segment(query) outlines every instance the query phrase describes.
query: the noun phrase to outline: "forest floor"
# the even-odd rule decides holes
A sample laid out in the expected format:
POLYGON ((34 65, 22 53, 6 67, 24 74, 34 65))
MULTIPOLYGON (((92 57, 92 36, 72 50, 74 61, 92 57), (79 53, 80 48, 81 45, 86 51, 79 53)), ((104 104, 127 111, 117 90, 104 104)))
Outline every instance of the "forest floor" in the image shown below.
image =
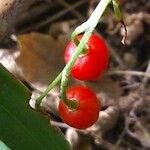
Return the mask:
MULTIPOLYGON (((77 130, 70 127, 63 123, 58 115, 57 108, 59 92, 59 86, 52 90, 43 103, 43 105, 50 114, 51 116, 51 124, 59 127, 71 144, 74 150, 146 150, 150 149, 150 8, 150 1, 146 0, 120 0, 120 4, 124 15, 124 20, 128 33, 125 45, 121 43, 124 29, 121 23, 117 21, 112 9, 111 4, 101 19, 97 27, 95 32, 103 37, 106 41, 110 51, 110 63, 107 71, 102 78, 92 82, 87 82, 75 80, 71 78, 69 84, 77 84, 88 85, 94 89, 99 99, 101 99, 102 107, 98 121, 91 127, 85 130, 77 130)), ((98 0, 71 0, 59 0, 53 1, 49 0, 41 1, 43 0, 33 1, 26 9, 15 21, 10 31, 0 43, 0 62, 28 86, 35 96, 39 95, 64 67, 63 53, 64 53, 65 46, 70 39, 71 34, 75 28, 86 20, 94 9, 98 2, 98 0)))

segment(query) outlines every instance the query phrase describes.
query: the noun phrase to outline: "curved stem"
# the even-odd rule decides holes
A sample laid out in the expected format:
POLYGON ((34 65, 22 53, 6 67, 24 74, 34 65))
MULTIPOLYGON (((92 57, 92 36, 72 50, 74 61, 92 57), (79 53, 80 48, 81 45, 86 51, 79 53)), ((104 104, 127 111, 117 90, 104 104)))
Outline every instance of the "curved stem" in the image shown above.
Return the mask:
POLYGON ((79 34, 84 32, 84 31, 89 29, 87 28, 95 28, 98 22, 105 10, 107 6, 111 1, 112 0, 101 0, 94 11, 91 15, 89 19, 85 22, 76 28, 74 32, 72 34, 71 38, 77 46, 79 43, 79 42, 76 38, 78 34, 79 36, 79 34))
POLYGON ((73 42, 74 42, 77 47, 79 43, 79 40, 75 37, 78 37, 76 36, 82 33, 86 30, 87 26, 85 21, 84 23, 77 27, 73 33, 72 32, 71 38, 73 42))
POLYGON ((76 108, 78 105, 76 101, 69 101, 66 96, 66 91, 68 80, 69 74, 70 76, 71 69, 78 57, 81 53, 85 47, 85 46, 89 39, 98 22, 105 10, 108 5, 111 1, 112 0, 101 0, 92 14, 88 20, 84 23, 75 29, 75 30, 72 34, 72 39, 78 47, 76 49, 70 60, 63 70, 55 79, 47 88, 36 100, 36 104, 35 105, 36 109, 39 109, 41 104, 42 100, 57 83, 61 80, 61 87, 60 91, 62 99, 66 105, 70 108, 76 108), (82 39, 81 40, 79 44, 79 42, 76 38, 78 34, 82 33, 85 32, 82 39))
POLYGON ((53 89, 56 84, 60 81, 62 76, 62 71, 55 79, 54 81, 53 79, 53 81, 41 95, 36 99, 35 108, 38 109, 39 109, 41 103, 43 98, 46 97, 50 90, 53 89))
POLYGON ((87 33, 86 31, 82 39, 81 40, 81 41, 75 51, 73 55, 65 67, 62 72, 62 76, 60 89, 61 97, 65 104, 68 105, 68 103, 70 103, 70 100, 69 102, 67 98, 66 95, 66 91, 68 80, 69 74, 70 76, 71 69, 75 62, 78 57, 82 51, 85 46, 85 45, 87 42, 92 32, 92 30, 88 30, 87 33))
POLYGON ((86 31, 85 32, 82 39, 81 40, 78 46, 75 50, 75 51, 69 61, 65 67, 62 72, 62 76, 61 85, 60 89, 61 97, 65 104, 68 105, 69 101, 67 98, 66 94, 66 90, 68 82, 68 78, 70 74, 71 70, 71 69, 73 66, 78 57, 81 53, 89 39, 93 31, 98 23, 98 22, 105 10, 108 5, 111 1, 112 0, 101 0, 92 14, 88 20, 84 23, 75 29, 75 30, 72 34, 72 39, 76 42, 75 40, 77 35, 84 31, 86 31))

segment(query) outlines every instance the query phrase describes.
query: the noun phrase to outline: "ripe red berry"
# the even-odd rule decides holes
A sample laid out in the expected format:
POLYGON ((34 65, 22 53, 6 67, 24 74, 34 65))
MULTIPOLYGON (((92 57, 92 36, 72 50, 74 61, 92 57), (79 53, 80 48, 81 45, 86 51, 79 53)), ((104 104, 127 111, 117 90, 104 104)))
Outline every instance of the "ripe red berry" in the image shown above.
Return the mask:
POLYGON ((68 88, 67 92, 67 96, 68 100, 76 100, 78 104, 78 105, 76 109, 71 109, 67 107, 61 99, 58 107, 59 113, 61 117, 64 122, 72 127, 80 129, 84 129, 89 127, 93 125, 97 120, 99 115, 100 107, 100 102, 97 98, 96 95, 90 88, 82 86, 75 86, 68 88))
MULTIPOLYGON (((86 46, 86 52, 85 56, 84 54, 80 56, 79 57, 75 63, 71 71, 71 75, 75 78, 81 80, 94 80, 96 79, 104 73, 108 66, 109 60, 109 52, 105 42, 102 38, 95 34, 92 34, 86 46)), ((76 48, 75 44, 71 41, 67 46, 65 52, 64 57, 66 64, 69 61, 76 48)), ((82 39, 82 35, 80 35, 77 37, 79 41, 82 39)))

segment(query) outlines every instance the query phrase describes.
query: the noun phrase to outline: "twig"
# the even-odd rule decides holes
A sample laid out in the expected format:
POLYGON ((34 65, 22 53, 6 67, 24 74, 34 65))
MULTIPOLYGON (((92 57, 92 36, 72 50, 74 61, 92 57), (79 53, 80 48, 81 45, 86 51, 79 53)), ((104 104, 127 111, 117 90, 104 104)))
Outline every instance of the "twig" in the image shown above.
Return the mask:
POLYGON ((132 84, 121 87, 121 89, 134 89, 139 87, 140 83, 132 83, 132 84))
POLYGON ((50 124, 61 128, 66 128, 66 129, 71 127, 69 126, 68 125, 64 123, 51 120, 50 119, 50 124))
POLYGON ((50 23, 64 15, 68 13, 74 9, 80 6, 86 2, 88 2, 86 0, 82 0, 76 3, 70 7, 66 9, 66 8, 63 10, 52 16, 51 16, 43 21, 44 22, 40 22, 40 23, 33 26, 29 26, 31 27, 24 29, 26 30, 22 32, 33 30, 34 29, 35 30, 40 28, 50 23))
POLYGON ((124 70, 126 71, 120 70, 116 71, 111 71, 106 74, 109 75, 126 75, 139 76, 145 76, 149 78, 150 78, 150 73, 143 72, 137 71, 132 71, 124 70))
MULTIPOLYGON (((72 128, 73 127, 71 127, 68 125, 64 123, 51 120, 50 119, 50 124, 58 127, 68 129, 68 128, 72 128)), ((82 130, 73 128, 77 131, 85 135, 89 133, 85 130, 82 130)))
POLYGON ((115 145, 115 148, 111 150, 116 150, 117 146, 118 148, 120 144, 121 143, 124 136, 126 132, 126 130, 124 128, 118 139, 115 145))
MULTIPOLYGON (((72 13, 80 20, 83 21, 83 18, 86 18, 82 16, 79 12, 74 9, 72 9, 72 13)), ((58 2, 66 8, 67 8, 67 9, 71 7, 72 6, 65 1, 63 0, 57 0, 58 2)))
MULTIPOLYGON (((146 68, 146 73, 150 74, 150 61, 149 59, 147 70, 146 68)), ((147 84, 148 78, 146 75, 143 80, 143 86, 145 86, 146 82, 147 84)))
POLYGON ((82 24, 76 28, 74 32, 72 34, 72 39, 75 43, 76 45, 77 41, 76 39, 77 35, 83 32, 84 32, 83 36, 80 42, 76 48, 75 51, 71 57, 69 61, 64 68, 62 72, 62 76, 60 89, 61 97, 65 104, 69 106, 68 104, 71 101, 67 100, 66 92, 67 88, 68 80, 71 70, 71 69, 78 57, 81 53, 89 39, 91 35, 99 21, 99 20, 103 14, 108 5, 111 1, 112 0, 101 0, 98 4, 97 6, 87 21, 82 24))
POLYGON ((116 147, 115 145, 105 140, 102 140, 100 144, 101 145, 109 150, 123 150, 123 148, 116 147))

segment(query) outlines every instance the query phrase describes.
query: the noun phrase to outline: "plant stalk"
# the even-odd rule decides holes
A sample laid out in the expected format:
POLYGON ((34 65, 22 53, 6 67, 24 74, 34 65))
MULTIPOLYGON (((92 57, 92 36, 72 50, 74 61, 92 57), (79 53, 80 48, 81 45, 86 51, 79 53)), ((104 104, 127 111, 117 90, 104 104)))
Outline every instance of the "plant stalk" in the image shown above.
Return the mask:
POLYGON ((82 51, 85 47, 85 46, 89 39, 91 35, 99 21, 99 20, 104 12, 108 5, 111 1, 112 0, 101 0, 94 11, 91 15, 89 19, 84 23, 75 29, 76 30, 72 33, 72 37, 73 41, 76 41, 76 36, 81 33, 84 32, 85 32, 79 44, 76 48, 75 51, 71 57, 69 61, 64 68, 62 72, 62 76, 60 90, 61 97, 65 104, 69 107, 68 103, 70 103, 71 102, 67 99, 66 92, 68 81, 69 76, 72 68, 77 59, 82 52, 82 51))
POLYGON ((46 97, 50 90, 53 89, 56 84, 61 80, 62 72, 54 79, 56 80, 53 80, 53 81, 47 88, 36 100, 35 107, 36 109, 40 108, 40 105, 44 97, 46 97))
POLYGON ((71 109, 77 108, 78 105, 76 101, 71 101, 67 99, 66 92, 68 81, 68 79, 70 75, 71 70, 73 66, 77 59, 84 49, 86 44, 88 41, 91 35, 99 21, 99 20, 110 2, 112 1, 110 0, 101 0, 97 6, 94 11, 91 15, 88 20, 76 28, 74 32, 72 34, 72 39, 75 43, 77 46, 74 53, 73 54, 69 61, 66 65, 63 70, 47 88, 36 100, 36 104, 35 105, 36 109, 39 109, 40 107, 40 105, 44 97, 46 97, 50 90, 61 80, 61 84, 60 89, 61 98, 66 105, 70 108, 73 108, 71 109), (79 44, 76 38, 78 34, 83 33, 84 31, 84 34, 80 42, 79 44))

